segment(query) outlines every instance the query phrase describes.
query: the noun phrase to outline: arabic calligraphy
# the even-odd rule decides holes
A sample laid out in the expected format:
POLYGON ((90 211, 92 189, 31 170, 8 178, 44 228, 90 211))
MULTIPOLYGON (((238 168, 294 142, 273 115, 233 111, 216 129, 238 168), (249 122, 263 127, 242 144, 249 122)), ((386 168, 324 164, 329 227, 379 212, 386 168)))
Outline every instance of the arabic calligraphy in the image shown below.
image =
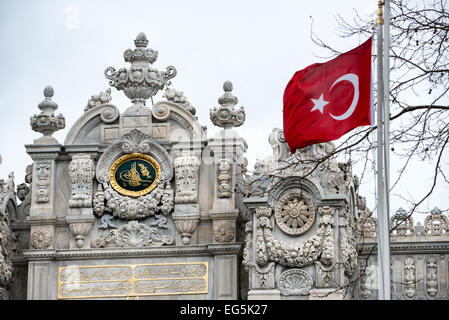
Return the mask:
POLYGON ((196 262, 190 263, 145 264, 133 265, 93 266, 79 266, 63 267, 59 268, 58 277, 58 299, 94 298, 103 297, 135 297, 149 295, 199 294, 208 292, 208 262, 196 262))
MULTIPOLYGON (((153 181, 151 180, 146 180, 142 179, 140 174, 138 170, 137 172, 136 165, 138 164, 134 161, 131 165, 131 169, 129 170, 120 171, 119 174, 120 179, 124 181, 125 182, 129 183, 130 186, 135 187, 142 185, 142 183, 150 183, 153 181)), ((141 174, 149 178, 152 178, 150 174, 149 173, 148 169, 144 164, 140 163, 138 163, 141 171, 141 174)))
POLYGON ((131 153, 123 156, 116 160, 110 169, 110 181, 113 188, 120 193, 126 195, 137 197, 148 193, 153 190, 156 186, 160 171, 159 165, 155 159, 147 155, 138 153, 131 153))

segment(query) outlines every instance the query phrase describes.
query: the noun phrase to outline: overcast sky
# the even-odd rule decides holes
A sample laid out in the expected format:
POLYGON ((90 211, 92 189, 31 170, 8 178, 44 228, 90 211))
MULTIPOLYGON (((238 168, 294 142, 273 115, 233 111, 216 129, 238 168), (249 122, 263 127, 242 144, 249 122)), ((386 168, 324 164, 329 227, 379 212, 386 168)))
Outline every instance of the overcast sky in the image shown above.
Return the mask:
MULTIPOLYGON (((341 51, 348 51, 367 39, 342 39, 337 37, 335 16, 352 17, 355 9, 362 15, 370 14, 374 18, 378 0, 251 1, 150 1, 85 1, 1 0, 0 5, 0 62, 2 77, 0 89, 0 153, 2 160, 0 167, 0 178, 7 178, 9 171, 15 171, 16 185, 23 182, 26 166, 32 162, 25 150, 24 144, 29 144, 42 135, 32 131, 29 124, 30 116, 39 112, 37 106, 43 99, 42 89, 51 84, 56 92, 53 98, 66 120, 66 128, 53 135, 61 144, 72 125, 82 115, 88 98, 110 87, 103 71, 109 66, 117 68, 130 66, 123 59, 123 51, 134 46, 133 40, 140 31, 146 33, 151 48, 159 52, 158 60, 152 65, 161 70, 172 64, 179 72, 172 82, 172 87, 182 91, 195 108, 201 124, 207 126, 209 138, 218 130, 209 120, 209 110, 218 105, 217 98, 223 94, 222 85, 225 80, 231 80, 234 86, 233 94, 240 99, 237 107, 245 106, 247 122, 236 130, 247 140, 249 148, 246 156, 252 166, 257 158, 262 159, 272 154, 267 139, 272 127, 282 128, 282 97, 286 84, 295 72, 315 62, 325 62, 317 56, 326 55, 310 41, 311 16, 314 22, 314 31, 341 51)), ((409 176, 395 191, 417 199, 424 194, 431 182, 431 168, 424 163, 415 163, 416 173, 409 176)), ((426 204, 430 208, 437 206, 445 210, 449 205, 449 190, 440 186, 426 204)), ((112 87, 112 102, 123 112, 131 103, 123 94, 112 87)), ((370 207, 374 206, 373 181, 368 180, 360 189, 365 193, 370 207)), ((407 210, 407 204, 394 196, 392 206, 393 211, 403 205, 407 210)), ((155 102, 163 98, 161 92, 154 98, 155 102)))

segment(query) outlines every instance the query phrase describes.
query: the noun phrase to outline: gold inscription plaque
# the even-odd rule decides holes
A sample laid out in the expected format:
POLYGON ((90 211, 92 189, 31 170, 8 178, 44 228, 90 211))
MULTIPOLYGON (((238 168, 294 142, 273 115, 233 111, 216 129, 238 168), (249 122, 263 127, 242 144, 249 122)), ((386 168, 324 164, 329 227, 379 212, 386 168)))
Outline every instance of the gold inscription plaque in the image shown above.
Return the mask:
POLYGON ((140 296, 163 295, 194 294, 201 294, 208 293, 208 262, 194 262, 188 263, 145 264, 127 265, 87 266, 78 266, 62 267, 58 269, 58 299, 76 299, 117 297, 135 298, 140 296))

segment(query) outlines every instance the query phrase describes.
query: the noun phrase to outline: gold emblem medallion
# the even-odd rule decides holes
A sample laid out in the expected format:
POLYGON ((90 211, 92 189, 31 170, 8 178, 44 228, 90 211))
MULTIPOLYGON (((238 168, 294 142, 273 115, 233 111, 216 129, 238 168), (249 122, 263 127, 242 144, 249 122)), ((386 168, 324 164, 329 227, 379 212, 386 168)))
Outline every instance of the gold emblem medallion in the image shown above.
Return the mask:
POLYGON ((113 188, 118 192, 124 195, 135 197, 138 197, 146 194, 152 191, 156 186, 160 172, 160 167, 156 160, 148 155, 137 153, 131 153, 118 158, 110 168, 110 182, 113 188))

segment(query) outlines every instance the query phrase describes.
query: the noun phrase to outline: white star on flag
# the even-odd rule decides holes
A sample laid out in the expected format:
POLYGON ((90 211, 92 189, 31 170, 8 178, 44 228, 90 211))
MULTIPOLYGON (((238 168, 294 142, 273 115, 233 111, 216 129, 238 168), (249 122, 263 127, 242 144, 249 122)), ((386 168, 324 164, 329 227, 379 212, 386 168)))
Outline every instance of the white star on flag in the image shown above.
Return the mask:
POLYGON ((323 94, 321 94, 319 98, 320 99, 311 99, 314 104, 314 106, 311 110, 311 112, 315 110, 319 110, 323 115, 323 110, 324 106, 328 104, 329 102, 324 100, 323 98, 323 94))

